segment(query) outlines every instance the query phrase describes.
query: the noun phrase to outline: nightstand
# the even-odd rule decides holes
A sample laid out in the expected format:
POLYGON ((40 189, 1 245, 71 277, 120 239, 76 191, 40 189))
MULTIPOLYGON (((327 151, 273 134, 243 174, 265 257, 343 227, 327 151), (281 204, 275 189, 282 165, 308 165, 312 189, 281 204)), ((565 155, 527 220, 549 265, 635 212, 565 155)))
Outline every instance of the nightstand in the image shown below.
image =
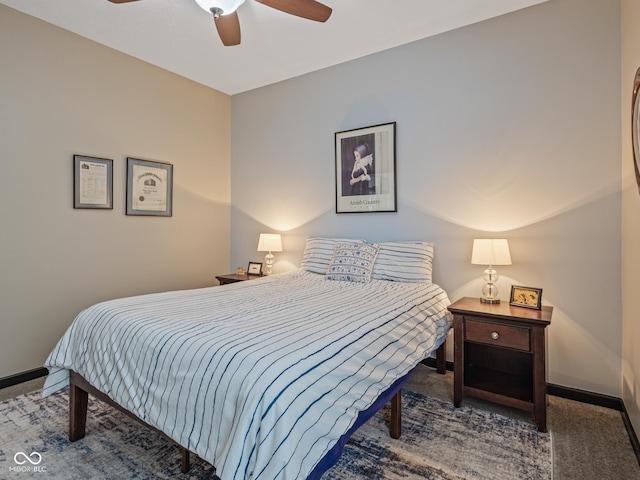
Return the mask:
POLYGON ((550 324, 553 307, 543 306, 541 310, 512 306, 507 302, 496 304, 484 304, 477 298, 464 297, 448 307, 454 318, 454 406, 459 407, 465 395, 471 396, 532 412, 539 431, 546 432, 546 371, 545 328, 550 324))
POLYGON ((232 274, 227 274, 225 275, 221 275, 214 277, 219 281, 220 285, 224 285, 248 280, 252 280, 262 278, 264 277, 261 275, 256 275, 246 274, 242 275, 232 274))

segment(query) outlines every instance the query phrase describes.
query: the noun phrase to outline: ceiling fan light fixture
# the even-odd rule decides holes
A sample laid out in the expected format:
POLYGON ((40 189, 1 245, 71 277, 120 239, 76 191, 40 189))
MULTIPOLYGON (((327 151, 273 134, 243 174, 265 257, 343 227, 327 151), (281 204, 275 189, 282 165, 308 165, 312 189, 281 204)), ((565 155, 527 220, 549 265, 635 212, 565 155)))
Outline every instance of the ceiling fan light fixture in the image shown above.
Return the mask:
POLYGON ((228 15, 236 11, 239 6, 243 4, 245 0, 196 0, 197 4, 204 10, 209 13, 213 13, 218 16, 221 15, 228 15))

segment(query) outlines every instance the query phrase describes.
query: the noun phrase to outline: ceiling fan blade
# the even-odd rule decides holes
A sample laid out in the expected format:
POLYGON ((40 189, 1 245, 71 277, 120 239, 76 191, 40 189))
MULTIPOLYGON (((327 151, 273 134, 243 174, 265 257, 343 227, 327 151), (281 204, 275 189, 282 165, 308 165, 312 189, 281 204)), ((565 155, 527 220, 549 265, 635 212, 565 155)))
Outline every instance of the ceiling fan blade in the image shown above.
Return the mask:
POLYGON ((222 42, 225 46, 232 46, 240 44, 241 40, 241 35, 239 19, 236 11, 227 15, 221 15, 217 18, 214 17, 215 25, 222 42))
POLYGON ((126 3, 136 1, 138 0, 108 0, 112 3, 116 3, 117 4, 122 3, 126 3))
POLYGON ((278 10, 300 17, 320 22, 325 22, 331 16, 332 10, 331 8, 314 0, 255 0, 258 2, 278 10))

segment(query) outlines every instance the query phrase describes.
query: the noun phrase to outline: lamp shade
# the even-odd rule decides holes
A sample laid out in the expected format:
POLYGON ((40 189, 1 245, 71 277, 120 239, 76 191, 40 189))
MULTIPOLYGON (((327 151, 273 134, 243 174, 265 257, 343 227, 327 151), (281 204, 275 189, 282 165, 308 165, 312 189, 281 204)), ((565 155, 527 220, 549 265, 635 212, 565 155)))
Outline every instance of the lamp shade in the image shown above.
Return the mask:
POLYGON ((276 252, 282 252, 282 243, 280 234, 266 234, 262 233, 264 234, 260 234, 257 251, 276 252))
POLYGON ((483 265, 488 265, 492 266, 497 265, 511 265, 512 263, 507 239, 474 239, 471 262, 472 264, 483 265))

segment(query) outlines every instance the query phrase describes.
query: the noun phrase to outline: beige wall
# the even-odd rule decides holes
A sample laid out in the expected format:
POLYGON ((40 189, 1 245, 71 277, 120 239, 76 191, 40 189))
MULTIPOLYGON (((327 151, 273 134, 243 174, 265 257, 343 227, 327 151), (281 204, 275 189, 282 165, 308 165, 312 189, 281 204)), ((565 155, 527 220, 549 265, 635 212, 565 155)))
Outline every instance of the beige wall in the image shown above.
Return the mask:
POLYGON ((623 316, 622 369, 622 397, 635 431, 640 433, 640 345, 640 304, 637 299, 640 288, 640 205, 640 192, 635 180, 631 136, 631 99, 635 72, 640 66, 640 2, 636 0, 623 0, 621 16, 622 20, 622 229, 622 294, 623 316))
POLYGON ((555 307, 548 333, 548 379, 550 383, 621 397, 622 330, 620 245, 621 239, 620 159, 620 4, 615 0, 553 0, 526 9, 233 97, 232 108, 232 265, 239 265, 256 256, 255 247, 260 231, 283 231, 284 251, 276 256, 276 271, 298 266, 306 235, 348 235, 373 240, 427 240, 435 242, 434 278, 454 298, 480 295, 482 267, 470 265, 472 240, 480 236, 507 237, 510 241, 513 265, 499 268, 502 298, 508 299, 512 283, 543 288, 544 303, 555 307), (397 121, 398 213, 341 215, 335 213, 334 166, 334 132, 388 122, 397 121))
POLYGON ((41 366, 52 347, 81 309, 105 299, 149 292, 214 285, 214 275, 229 270, 230 204, 230 97, 0 5, 0 378, 41 366), (173 216, 169 218, 125 216, 126 156, 174 164, 173 216), (114 159, 114 210, 73 210, 73 179, 72 158, 74 153, 114 159))

